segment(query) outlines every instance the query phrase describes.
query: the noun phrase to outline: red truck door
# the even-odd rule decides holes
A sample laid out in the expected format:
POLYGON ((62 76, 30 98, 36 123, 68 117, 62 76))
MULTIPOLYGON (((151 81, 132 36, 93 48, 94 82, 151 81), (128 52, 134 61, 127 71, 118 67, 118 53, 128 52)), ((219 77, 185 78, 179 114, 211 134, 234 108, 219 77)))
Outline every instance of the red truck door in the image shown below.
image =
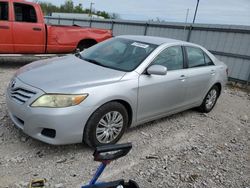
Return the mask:
POLYGON ((43 21, 43 17, 41 14, 41 9, 37 6, 33 6, 32 4, 24 3, 17 3, 13 2, 14 13, 13 32, 13 36, 14 52, 17 53, 45 53, 45 43, 46 39, 45 30, 45 25, 43 21))
POLYGON ((13 23, 9 22, 10 18, 10 10, 9 3, 6 1, 0 1, 0 53, 12 53, 14 52, 13 47, 12 30, 12 24, 13 23))

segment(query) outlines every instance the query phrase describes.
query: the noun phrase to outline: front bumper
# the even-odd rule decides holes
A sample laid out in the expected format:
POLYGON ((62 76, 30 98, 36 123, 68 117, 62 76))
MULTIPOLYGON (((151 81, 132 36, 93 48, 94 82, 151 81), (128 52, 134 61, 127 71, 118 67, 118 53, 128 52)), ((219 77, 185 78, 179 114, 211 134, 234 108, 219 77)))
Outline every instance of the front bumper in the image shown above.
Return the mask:
POLYGON ((36 94, 27 101, 22 104, 18 103, 11 95, 11 87, 8 87, 6 94, 6 102, 10 118, 18 128, 22 130, 26 134, 34 138, 49 144, 58 145, 67 144, 78 143, 82 142, 82 139, 84 127, 89 117, 93 113, 93 108, 87 107, 82 106, 84 105, 79 105, 71 107, 63 108, 48 108, 30 107, 30 104, 36 99, 44 93, 43 91, 28 85, 24 83, 20 80, 16 78, 16 87, 24 88, 30 91, 35 91, 36 94), (43 129, 50 129, 55 130, 55 137, 50 137, 46 135, 42 134, 43 129))

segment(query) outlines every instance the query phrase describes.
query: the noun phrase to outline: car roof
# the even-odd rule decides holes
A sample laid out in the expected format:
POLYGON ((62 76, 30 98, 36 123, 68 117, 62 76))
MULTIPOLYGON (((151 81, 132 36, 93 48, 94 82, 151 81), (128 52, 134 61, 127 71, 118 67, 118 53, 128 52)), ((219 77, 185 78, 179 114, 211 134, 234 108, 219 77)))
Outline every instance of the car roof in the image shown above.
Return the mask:
MULTIPOLYGON (((122 38, 129 39, 141 42, 149 43, 157 45, 166 44, 166 43, 170 44, 173 43, 177 44, 175 43, 182 44, 187 44, 187 42, 179 40, 167 38, 162 37, 150 36, 134 35, 122 35, 117 37, 122 38)), ((188 44, 190 44, 189 42, 188 44)))

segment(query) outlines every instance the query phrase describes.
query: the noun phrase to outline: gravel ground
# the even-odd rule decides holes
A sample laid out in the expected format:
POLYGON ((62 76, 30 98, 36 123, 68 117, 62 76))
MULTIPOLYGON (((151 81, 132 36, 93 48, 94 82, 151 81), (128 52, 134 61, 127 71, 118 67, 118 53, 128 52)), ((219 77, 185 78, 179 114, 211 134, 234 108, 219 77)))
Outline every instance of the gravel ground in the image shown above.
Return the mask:
MULTIPOLYGON (((162 187, 207 187, 248 188, 250 187, 250 109, 250 95, 246 92, 232 88, 226 88, 213 111, 208 114, 204 114, 191 110, 186 111, 172 116, 148 123, 131 129, 126 133, 120 142, 133 142, 133 148, 127 157, 114 162, 108 168, 106 172, 102 177, 102 180, 113 180, 123 178, 136 180, 140 186, 145 188, 162 187)), ((20 65, 4 63, 0 65, 0 178, 0 187, 27 187, 27 182, 34 178, 46 178, 48 181, 48 187, 80 187, 80 185, 88 182, 98 165, 92 158, 92 151, 83 144, 60 146, 53 146, 42 143, 26 136, 14 127, 8 116, 5 101, 5 89, 10 79, 20 65)))

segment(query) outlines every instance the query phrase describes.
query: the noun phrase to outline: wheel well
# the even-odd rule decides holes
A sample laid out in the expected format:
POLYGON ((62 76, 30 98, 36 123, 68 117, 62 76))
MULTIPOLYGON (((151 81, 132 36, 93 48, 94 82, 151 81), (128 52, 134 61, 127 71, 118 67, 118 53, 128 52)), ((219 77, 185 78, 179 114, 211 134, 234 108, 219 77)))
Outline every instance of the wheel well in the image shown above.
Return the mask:
POLYGON ((219 96, 221 94, 221 90, 222 88, 221 83, 217 83, 213 85, 216 86, 217 86, 219 90, 219 96))
POLYGON ((128 113, 128 119, 129 119, 128 123, 128 127, 130 127, 131 123, 132 123, 133 113, 132 109, 129 103, 123 100, 114 100, 109 102, 118 102, 123 105, 126 109, 128 113))
MULTIPOLYGON (((117 102, 123 105, 126 109, 128 113, 128 127, 130 127, 132 123, 133 113, 132 109, 129 103, 123 100, 117 99, 119 100, 115 100, 109 101, 99 107, 99 108, 104 105, 111 102, 117 102)), ((94 112, 93 112, 89 118, 88 119, 84 127, 83 132, 82 142, 86 142, 84 141, 84 137, 86 126, 94 112)), ((97 107, 96 111, 98 109, 97 107)))
POLYGON ((77 46, 78 47, 81 45, 85 45, 86 47, 90 47, 98 43, 97 42, 97 41, 93 39, 84 39, 80 41, 77 46))

